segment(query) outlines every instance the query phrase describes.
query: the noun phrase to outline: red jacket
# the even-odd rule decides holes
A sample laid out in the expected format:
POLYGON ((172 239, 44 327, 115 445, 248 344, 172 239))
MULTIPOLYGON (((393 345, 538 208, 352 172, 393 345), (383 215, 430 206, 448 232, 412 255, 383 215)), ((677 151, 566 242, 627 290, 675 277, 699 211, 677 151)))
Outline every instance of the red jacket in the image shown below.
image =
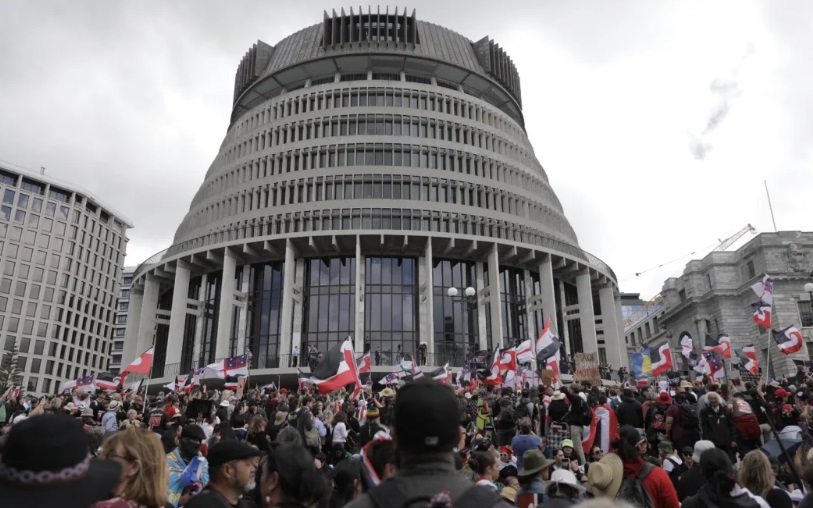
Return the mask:
MULTIPOLYGON (((649 493, 653 500, 655 508, 679 508, 680 505, 676 491, 666 471, 659 467, 654 467, 643 481, 644 486, 649 493)), ((624 461, 624 474, 626 479, 632 479, 637 475, 644 463, 643 458, 636 461, 624 461)))

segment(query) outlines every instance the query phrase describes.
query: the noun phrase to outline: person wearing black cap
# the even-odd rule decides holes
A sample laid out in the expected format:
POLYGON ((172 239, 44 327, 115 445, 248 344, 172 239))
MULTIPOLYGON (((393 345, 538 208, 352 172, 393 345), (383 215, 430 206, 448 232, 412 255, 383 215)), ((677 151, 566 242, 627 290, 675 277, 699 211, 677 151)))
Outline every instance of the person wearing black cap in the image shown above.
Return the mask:
POLYGON ((207 461, 200 453, 200 446, 207 439, 201 427, 195 424, 191 424, 184 427, 181 433, 181 437, 178 447, 172 452, 167 455, 167 459, 170 473, 168 502, 175 507, 185 505, 181 501, 199 491, 201 487, 207 484, 209 480, 209 474, 207 461))
POLYGON ((98 501, 109 498, 122 473, 122 467, 114 460, 92 459, 88 457, 87 438, 81 423, 74 418, 60 414, 31 417, 14 425, 9 433, 0 462, 0 504, 3 508, 44 507, 84 508, 98 501))
POLYGON ((189 508, 243 508, 247 504, 242 500, 243 494, 255 488, 255 474, 259 460, 260 450, 246 443, 238 441, 221 441, 213 446, 208 452, 209 483, 199 494, 192 497, 184 507, 189 508))
POLYGON ((456 472, 454 465, 453 451, 459 439, 459 411, 454 394, 447 386, 432 380, 419 380, 407 384, 399 391, 394 407, 393 438, 397 446, 400 457, 400 467, 399 472, 347 506, 351 508, 369 508, 378 507, 397 508, 408 507, 414 504, 433 505, 441 503, 457 507, 474 506, 478 507, 509 506, 498 494, 484 487, 476 485, 456 472))

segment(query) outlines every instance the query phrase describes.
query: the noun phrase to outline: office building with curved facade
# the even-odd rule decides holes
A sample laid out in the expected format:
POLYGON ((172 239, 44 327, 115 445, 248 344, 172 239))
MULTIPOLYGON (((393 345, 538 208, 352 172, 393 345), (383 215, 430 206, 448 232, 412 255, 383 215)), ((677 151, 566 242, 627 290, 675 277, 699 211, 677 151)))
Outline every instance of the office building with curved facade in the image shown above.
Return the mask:
POLYGON ((568 352, 598 351, 605 364, 626 365, 615 274, 604 262, 582 250, 525 132, 519 74, 505 51, 487 37, 474 42, 446 28, 416 19, 414 12, 340 12, 271 45, 259 41, 244 55, 236 73, 232 113, 227 134, 170 246, 141 265, 134 274, 127 331, 125 362, 156 344, 154 377, 170 377, 223 358, 252 351, 252 374, 279 373, 293 365, 292 353, 326 349, 338 340, 352 335, 356 349, 375 352, 374 367, 397 363, 399 354, 422 351, 427 365, 462 365, 470 351, 513 344, 538 334, 546 318, 551 318, 568 352))
POLYGON ((82 188, 46 175, 8 167, 0 167, 0 325, 4 353, 17 348, 19 352, 17 364, 22 374, 21 387, 30 394, 55 393, 63 382, 107 370, 112 345, 111 332, 127 241, 126 232, 132 225, 126 218, 82 188))

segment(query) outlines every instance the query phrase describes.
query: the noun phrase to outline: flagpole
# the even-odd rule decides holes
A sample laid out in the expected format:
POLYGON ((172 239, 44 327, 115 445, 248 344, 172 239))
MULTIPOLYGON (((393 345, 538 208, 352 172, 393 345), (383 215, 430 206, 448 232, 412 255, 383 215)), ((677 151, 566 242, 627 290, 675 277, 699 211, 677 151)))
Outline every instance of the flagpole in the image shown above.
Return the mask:
MULTIPOLYGON (((154 358, 155 352, 155 333, 153 336, 153 342, 151 348, 153 352, 153 360, 150 365, 150 371, 146 380, 144 388, 145 388, 144 396, 146 401, 148 395, 148 391, 153 369, 155 362, 154 363, 155 356, 154 358)), ((180 369, 180 363, 179 366, 180 369)))

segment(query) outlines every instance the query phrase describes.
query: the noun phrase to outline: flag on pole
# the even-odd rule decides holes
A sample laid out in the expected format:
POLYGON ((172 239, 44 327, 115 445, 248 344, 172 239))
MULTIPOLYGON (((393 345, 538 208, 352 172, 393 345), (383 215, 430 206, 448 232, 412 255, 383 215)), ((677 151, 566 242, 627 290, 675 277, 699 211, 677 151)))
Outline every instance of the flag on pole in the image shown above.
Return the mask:
POLYGON ((151 347, 138 357, 125 368, 122 372, 123 376, 129 373, 149 374, 152 368, 154 357, 154 347, 151 347))
POLYGON ((717 343, 719 344, 722 349, 722 354, 723 358, 730 359, 732 358, 731 353, 731 341, 729 336, 725 334, 720 334, 717 339, 717 343))
POLYGON ((298 385, 300 388, 304 388, 308 386, 312 386, 313 384, 310 379, 310 374, 304 372, 298 369, 298 385))
POLYGON ((746 370, 754 375, 759 375, 759 365, 755 349, 752 345, 748 345, 735 352, 740 361, 740 370, 746 370))
POLYGON ((95 379, 95 375, 90 375, 79 378, 74 381, 76 389, 81 390, 88 392, 92 392, 96 390, 95 379))
POLYGON ((539 365, 544 365, 548 358, 553 356, 560 351, 561 343, 558 337, 555 336, 550 329, 550 320, 548 319, 545 323, 544 329, 536 340, 537 361, 539 365))
POLYGON ((533 352, 531 348, 531 339, 526 340, 516 347, 516 358, 518 363, 521 364, 531 363, 534 359, 533 352))
POLYGON ((704 354, 698 355, 694 352, 690 358, 690 363, 695 371, 701 374, 711 374, 710 367, 704 354))
POLYGON ((770 305, 762 301, 752 304, 753 310, 753 318, 755 323, 759 326, 766 329, 771 329, 771 319, 772 309, 770 305))
POLYGON ((668 341, 664 341, 660 344, 653 346, 650 359, 651 361, 652 374, 655 376, 659 376, 668 371, 673 369, 673 363, 671 350, 670 350, 668 341))
POLYGON ((114 391, 118 389, 121 384, 121 379, 120 377, 108 372, 104 372, 96 375, 96 387, 108 391, 114 391))
POLYGON ((690 358, 692 353, 694 352, 694 345, 693 340, 691 336, 688 332, 683 332, 680 337, 680 343, 682 350, 682 355, 687 358, 690 358))
POLYGON ((204 369, 203 378, 212 378, 225 379, 226 377, 247 376, 249 372, 248 365, 250 358, 250 354, 245 354, 220 360, 214 363, 207 365, 204 369))
POLYGON ((322 361, 314 370, 310 378, 311 382, 319 389, 322 395, 336 391, 350 384, 356 383, 353 398, 358 397, 362 385, 359 376, 351 338, 347 339, 331 347, 322 361))
POLYGON ((484 369, 479 373, 480 380, 483 384, 492 385, 499 385, 502 381, 500 366, 500 359, 501 357, 499 349, 495 349, 492 359, 490 367, 488 370, 484 369))
POLYGON ((650 354, 648 347, 641 350, 642 351, 633 352, 633 374, 636 380, 647 379, 651 379, 652 375, 652 370, 650 354))
POLYGON ((803 338, 799 330, 793 325, 792 325, 780 331, 776 331, 772 330, 772 335, 778 346, 780 351, 787 355, 788 354, 796 353, 802 349, 804 343, 803 338))
POLYGON ((447 362, 445 365, 439 368, 432 371, 431 376, 432 379, 440 382, 446 384, 451 384, 451 370, 447 362))
POLYGON ((722 353, 715 351, 704 351, 703 354, 709 369, 709 373, 712 379, 719 379, 724 377, 725 373, 722 353))
POLYGON ((717 341, 717 340, 713 338, 710 334, 706 333, 705 336, 705 343, 702 350, 705 352, 709 351, 718 352, 722 354, 723 349, 717 341))
POLYGON ((761 281, 758 282, 751 286, 751 288, 760 299, 760 300, 770 307, 773 303, 773 281, 766 273, 761 281))
POLYGON ((357 360, 358 370, 359 374, 367 374, 371 373, 371 357, 370 352, 368 352, 357 360))
POLYGON ((516 372, 517 368, 517 359, 516 350, 513 348, 506 348, 501 350, 500 357, 500 372, 512 371, 516 372))

